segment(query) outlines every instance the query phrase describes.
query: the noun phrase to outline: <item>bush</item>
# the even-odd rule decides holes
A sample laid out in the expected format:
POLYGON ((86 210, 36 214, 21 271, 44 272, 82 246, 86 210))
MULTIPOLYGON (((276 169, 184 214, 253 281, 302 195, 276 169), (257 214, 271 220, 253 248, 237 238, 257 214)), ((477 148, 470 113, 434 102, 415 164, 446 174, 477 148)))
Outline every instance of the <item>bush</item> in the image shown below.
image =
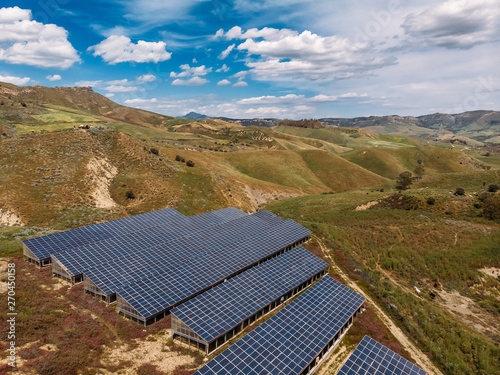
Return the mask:
POLYGON ((151 148, 150 151, 152 154, 159 155, 159 150, 155 148, 151 148))
POLYGON ((194 165, 195 165, 193 161, 189 160, 186 162, 186 165, 189 167, 194 167, 194 165))
POLYGON ((492 197, 493 195, 493 194, 486 192, 481 193, 478 197, 478 199, 482 202, 483 202, 487 199, 492 197))
POLYGON ((427 204, 430 205, 434 205, 436 201, 437 200, 433 197, 429 197, 427 200, 427 204))
POLYGON ((136 198, 134 192, 132 190, 128 190, 126 193, 127 200, 128 199, 134 199, 136 198))
POLYGON ((497 192, 500 188, 499 185, 495 184, 492 184, 488 186, 488 192, 492 192, 493 193, 497 192))
POLYGON ((483 215, 487 218, 493 220, 499 220, 500 218, 500 198, 499 196, 495 196, 485 200, 482 205, 483 209, 483 215))
POLYGON ((181 159, 182 159, 180 155, 176 155, 175 160, 177 161, 181 161, 181 159))
POLYGON ((464 189, 459 187, 460 188, 456 188, 454 195, 459 196, 463 196, 465 195, 465 191, 464 189))

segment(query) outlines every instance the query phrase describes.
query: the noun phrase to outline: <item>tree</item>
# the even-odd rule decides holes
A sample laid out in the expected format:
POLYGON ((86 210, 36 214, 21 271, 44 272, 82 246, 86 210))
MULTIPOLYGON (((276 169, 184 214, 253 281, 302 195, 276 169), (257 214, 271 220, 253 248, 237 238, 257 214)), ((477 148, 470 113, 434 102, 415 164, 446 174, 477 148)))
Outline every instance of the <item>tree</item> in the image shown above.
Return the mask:
POLYGON ((396 189, 405 190, 409 188, 409 187, 413 182, 412 177, 412 173, 408 171, 405 171, 400 174, 396 179, 397 184, 396 189))
POLYGON ((193 161, 189 160, 186 162, 186 165, 189 167, 194 167, 195 163, 193 161))
POLYGON ((418 176, 422 176, 425 170, 424 166, 423 165, 419 163, 419 165, 415 168, 414 173, 418 176))

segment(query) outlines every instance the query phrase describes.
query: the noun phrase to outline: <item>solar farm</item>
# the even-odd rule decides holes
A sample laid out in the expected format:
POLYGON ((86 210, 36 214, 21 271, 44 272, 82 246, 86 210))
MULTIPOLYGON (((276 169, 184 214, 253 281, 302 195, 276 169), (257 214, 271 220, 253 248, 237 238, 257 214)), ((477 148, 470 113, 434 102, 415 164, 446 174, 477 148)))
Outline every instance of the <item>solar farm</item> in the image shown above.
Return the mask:
MULTIPOLYGON (((292 220, 284 220, 268 211, 247 214, 235 208, 228 208, 188 217, 171 208, 161 210, 57 233, 24 241, 24 258, 40 267, 51 266, 53 276, 67 280, 71 285, 83 283, 83 290, 110 304, 116 303, 116 311, 125 317, 147 325, 171 314, 171 338, 207 354, 219 353, 195 374, 309 374, 314 372, 339 343, 365 306, 366 299, 327 275, 329 264, 299 245, 309 240, 310 231, 292 220), (230 347, 228 342, 262 317, 273 315, 230 347)), ((341 369, 338 375, 365 374, 426 374, 418 368, 373 340, 365 338, 341 369), (374 360, 384 365, 374 367, 374 360), (410 372, 397 372, 401 368, 410 372)))

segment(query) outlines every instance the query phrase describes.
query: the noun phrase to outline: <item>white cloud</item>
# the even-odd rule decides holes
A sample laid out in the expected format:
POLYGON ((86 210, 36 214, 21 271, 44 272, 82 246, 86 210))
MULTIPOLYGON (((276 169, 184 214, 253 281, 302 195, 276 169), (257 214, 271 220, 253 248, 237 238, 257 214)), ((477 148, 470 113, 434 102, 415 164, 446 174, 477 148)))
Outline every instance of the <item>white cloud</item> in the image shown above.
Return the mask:
POLYGON ((243 33, 241 27, 235 26, 226 33, 222 31, 222 35, 218 36, 225 36, 227 40, 238 39, 250 39, 263 38, 267 40, 278 40, 289 36, 293 36, 297 34, 297 32, 289 29, 278 29, 266 27, 260 30, 256 28, 250 29, 243 33))
POLYGON ((205 84, 209 82, 207 79, 197 76, 195 76, 189 79, 175 79, 172 83, 172 85, 177 86, 200 86, 205 84))
POLYGON ((278 104, 293 103, 299 101, 303 101, 305 96, 303 95, 290 94, 283 96, 279 97, 275 96, 268 96, 254 97, 242 99, 237 102, 239 104, 278 104))
POLYGON ((62 79, 62 77, 60 75, 56 74, 54 75, 50 75, 46 76, 46 79, 50 81, 58 81, 62 79))
POLYGON ((212 68, 207 68, 203 65, 198 67, 192 67, 191 68, 189 64, 184 64, 180 66, 181 70, 183 70, 179 73, 171 72, 170 75, 171 78, 182 78, 194 76, 202 76, 206 75, 212 71, 212 68))
POLYGON ((16 85, 23 85, 31 81, 30 77, 24 77, 6 76, 0 75, 0 81, 3 82, 10 83, 16 85))
POLYGON ((16 7, 10 8, 0 8, 0 61, 4 61, 12 64, 19 64, 46 67, 54 67, 63 69, 67 69, 76 62, 81 62, 77 52, 68 40, 68 32, 63 28, 53 24, 45 24, 31 20, 31 11, 16 7))
POLYGON ((308 99, 309 102, 314 102, 318 103, 325 102, 334 102, 342 100, 347 100, 362 99, 366 100, 369 96, 366 94, 360 94, 353 92, 350 92, 342 94, 333 96, 331 96, 320 94, 308 99))
POLYGON ((128 81, 128 79, 120 79, 122 80, 117 80, 107 81, 107 84, 112 85, 127 85, 131 83, 131 82, 128 81))
POLYGON ((220 68, 215 71, 219 73, 222 72, 228 72, 230 69, 226 64, 222 64, 224 65, 220 68))
POLYGON ((103 81, 101 80, 89 81, 91 80, 83 80, 74 83, 74 86, 81 87, 97 87, 101 85, 103 81))
POLYGON ((207 68, 203 65, 198 67, 190 67, 189 64, 184 64, 180 66, 182 71, 178 73, 173 72, 169 73, 171 78, 176 78, 172 83, 172 85, 177 86, 200 86, 205 84, 210 81, 201 77, 206 75, 212 71, 212 68, 207 68))
POLYGON ((486 43, 498 40, 500 31, 500 24, 498 20, 500 17, 500 2, 497 0, 476 0, 472 1, 462 0, 449 0, 443 3, 435 5, 428 9, 418 14, 410 14, 404 22, 403 27, 408 34, 412 36, 432 44, 452 49, 463 49, 470 48, 478 44, 486 43))
POLYGON ((157 98, 147 99, 135 98, 137 99, 129 99, 124 102, 124 104, 129 105, 142 105, 152 103, 157 103, 157 98))
POLYGON ((31 11, 26 9, 22 9, 17 6, 9 8, 0 8, 0 23, 4 24, 7 23, 13 23, 17 21, 28 20, 26 21, 31 21, 31 11))
POLYGON ((349 78, 362 75, 369 71, 389 65, 394 64, 395 58, 388 56, 379 56, 371 50, 369 43, 355 42, 343 37, 335 36, 322 37, 307 30, 299 34, 294 30, 265 28, 260 30, 251 29, 243 33, 240 27, 235 27, 225 34, 226 38, 247 39, 237 47, 238 50, 247 51, 249 55, 261 56, 257 61, 248 59, 246 64, 255 78, 262 80, 290 81, 291 77, 295 80, 332 80, 349 78), (263 38, 263 40, 255 40, 255 38, 263 38))
POLYGON ((103 89, 109 92, 133 92, 138 90, 138 88, 134 86, 113 85, 111 85, 106 87, 103 89))
POLYGON ((244 81, 238 81, 237 83, 233 84, 233 87, 244 87, 248 86, 248 83, 244 81))
POLYGON ((237 45, 233 44, 229 46, 217 57, 222 60, 224 60, 231 52, 235 47, 237 45))
POLYGON ((157 77, 152 74, 149 73, 149 74, 142 75, 137 78, 137 82, 140 84, 148 82, 152 82, 156 81, 157 77))
POLYGON ((247 111, 242 112, 247 115, 259 117, 274 116, 278 116, 287 114, 290 111, 286 108, 280 107, 260 107, 258 108, 252 108, 245 110, 247 111))
POLYGON ((217 86, 226 86, 231 84, 231 82, 229 80, 225 79, 222 80, 217 83, 217 86))
POLYGON ((113 93, 107 93, 105 96, 109 98, 111 98, 115 96, 115 94, 113 93))
POLYGON ((93 56, 101 56, 104 61, 112 65, 123 62, 134 62, 141 63, 152 62, 156 63, 167 60, 171 58, 171 53, 166 51, 166 45, 163 41, 157 42, 148 42, 141 40, 134 44, 129 37, 124 36, 112 35, 96 45, 89 47, 87 51, 94 51, 93 56))

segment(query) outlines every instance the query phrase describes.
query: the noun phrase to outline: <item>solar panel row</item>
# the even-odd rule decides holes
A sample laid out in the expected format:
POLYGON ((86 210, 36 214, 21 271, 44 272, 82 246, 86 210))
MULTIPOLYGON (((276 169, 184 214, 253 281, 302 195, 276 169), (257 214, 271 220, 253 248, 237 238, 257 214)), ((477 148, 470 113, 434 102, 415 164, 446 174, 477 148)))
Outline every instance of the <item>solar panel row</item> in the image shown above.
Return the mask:
POLYGON ((144 318, 148 318, 174 306, 228 278, 233 276, 284 249, 304 239, 309 235, 310 231, 291 220, 287 220, 256 236, 250 237, 229 246, 219 247, 205 247, 194 256, 184 259, 180 262, 166 267, 163 271, 147 277, 132 282, 126 286, 117 290, 120 297, 124 300, 144 318))
MULTIPOLYGON (((250 237, 265 235, 265 231, 271 229, 272 225, 261 220, 258 214, 235 219, 229 222, 210 227, 206 230, 183 236, 172 236, 171 241, 147 248, 143 247, 141 243, 133 242, 135 249, 130 255, 113 258, 105 262, 100 261, 96 256, 90 256, 88 252, 64 253, 60 258, 56 253, 56 257, 74 273, 80 273, 84 272, 86 277, 107 295, 115 292, 117 288, 126 285, 132 280, 148 276, 153 273, 161 272, 185 262, 190 258, 196 257, 198 253, 208 248, 215 249, 229 246, 242 241, 250 237)), ((160 237, 156 237, 155 241, 160 241, 160 237)))
POLYGON ((311 366, 315 366, 316 359, 352 320, 353 316, 359 311, 365 300, 363 297, 328 276, 326 276, 274 316, 262 324, 223 352, 194 374, 201 375, 230 374, 300 374, 311 366))
POLYGON ((349 357, 338 373, 338 375, 425 375, 426 372, 396 353, 369 337, 365 336, 349 357))
POLYGON ((53 258, 63 265, 73 276, 81 274, 85 270, 110 262, 114 259, 125 258, 130 262, 140 262, 146 260, 158 250, 166 249, 170 241, 170 248, 174 247, 178 251, 186 246, 178 242, 175 246, 173 240, 188 239, 202 232, 210 227, 212 231, 232 221, 238 222, 249 221, 249 215, 238 210, 239 215, 231 210, 225 219, 221 214, 225 212, 219 212, 219 216, 204 214, 194 216, 180 223, 168 223, 164 225, 123 236, 111 238, 71 249, 61 253, 52 254, 53 258), (196 219, 196 224, 191 223, 196 219))
POLYGON ((39 260, 47 258, 52 254, 66 250, 70 248, 85 245, 85 244, 109 238, 139 231, 143 229, 160 225, 167 223, 186 220, 186 217, 172 208, 165 209, 96 224, 27 240, 23 242, 29 249, 39 260))
POLYGON ((260 310, 328 268, 328 264, 303 248, 299 247, 268 261, 245 272, 173 309, 171 313, 179 319, 207 343, 211 342, 243 322, 247 318, 255 314, 260 310))

